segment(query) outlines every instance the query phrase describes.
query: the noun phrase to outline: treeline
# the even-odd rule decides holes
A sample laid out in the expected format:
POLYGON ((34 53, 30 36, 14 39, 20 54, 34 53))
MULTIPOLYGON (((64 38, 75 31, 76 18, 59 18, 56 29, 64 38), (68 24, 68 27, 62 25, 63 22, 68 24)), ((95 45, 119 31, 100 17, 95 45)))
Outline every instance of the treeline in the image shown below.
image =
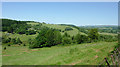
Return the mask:
POLYGON ((32 30, 29 30, 30 27, 31 29, 31 25, 29 25, 26 23, 30 21, 19 21, 7 19, 2 19, 2 31, 5 32, 11 33, 15 34, 13 33, 22 34, 28 34, 26 35, 36 34, 36 31, 32 30))
POLYGON ((98 34, 98 30, 97 29, 93 29, 89 30, 89 31, 88 35, 82 35, 79 33, 75 36, 71 36, 67 34, 67 32, 64 33, 64 35, 61 35, 60 31, 58 31, 54 29, 53 29, 46 28, 42 29, 37 37, 33 40, 29 40, 29 47, 32 48, 36 48, 49 47, 54 46, 60 44, 61 45, 65 45, 76 44, 87 43, 101 41, 105 41, 109 42, 113 41, 117 41, 117 36, 106 35, 106 36, 98 34))
POLYGON ((80 26, 78 27, 74 25, 64 24, 59 24, 65 26, 69 26, 73 27, 77 29, 81 32, 83 32, 87 34, 88 34, 89 31, 88 30, 96 28, 98 29, 98 32, 103 33, 116 33, 117 35, 119 28, 118 30, 118 26, 112 25, 103 25, 89 26, 80 26))
POLYGON ((82 31, 86 33, 88 31, 82 30, 84 29, 89 30, 90 29, 97 28, 98 30, 98 32, 103 33, 116 33, 117 35, 118 31, 118 26, 106 25, 99 25, 95 26, 80 26, 81 30, 79 31, 82 31))

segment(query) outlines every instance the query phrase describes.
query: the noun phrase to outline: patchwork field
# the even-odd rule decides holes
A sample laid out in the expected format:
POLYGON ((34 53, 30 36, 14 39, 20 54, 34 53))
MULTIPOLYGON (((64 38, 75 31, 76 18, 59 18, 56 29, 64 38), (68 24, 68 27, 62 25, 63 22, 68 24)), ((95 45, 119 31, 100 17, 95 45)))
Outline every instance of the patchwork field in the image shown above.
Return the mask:
MULTIPOLYGON (((95 43, 89 43, 79 44, 75 44, 67 46, 59 46, 61 45, 51 47, 51 48, 46 47, 44 48, 32 49, 28 49, 28 46, 19 46, 17 45, 9 46, 5 47, 8 49, 4 50, 4 49, 2 50, 3 56, 2 54, 3 60, 3 65, 90 65, 88 64, 92 65, 96 65, 100 63, 103 58, 107 56, 109 52, 113 50, 114 46, 117 45, 116 42, 99 42, 95 43)), ((3 49, 5 46, 4 44, 3 49)))

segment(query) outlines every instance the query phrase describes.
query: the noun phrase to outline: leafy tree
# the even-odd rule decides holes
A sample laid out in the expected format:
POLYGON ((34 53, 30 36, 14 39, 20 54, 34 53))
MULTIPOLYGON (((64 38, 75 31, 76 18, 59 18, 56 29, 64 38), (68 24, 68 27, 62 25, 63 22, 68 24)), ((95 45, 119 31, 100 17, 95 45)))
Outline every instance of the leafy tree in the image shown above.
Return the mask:
POLYGON ((30 48, 37 48, 46 47, 50 47, 61 43, 62 38, 60 32, 53 29, 43 28, 45 29, 43 29, 40 31, 38 36, 34 39, 30 45, 30 48))
POLYGON ((18 38, 16 41, 17 44, 22 44, 22 41, 18 38))
POLYGON ((62 44, 71 44, 71 39, 67 37, 64 37, 62 40, 62 44))
POLYGON ((67 31, 74 30, 70 27, 67 27, 66 26, 65 31, 67 31))
POLYGON ((50 28, 46 33, 45 35, 46 37, 46 46, 49 46, 47 47, 54 45, 54 30, 53 32, 50 28))
POLYGON ((78 33, 75 37, 75 39, 76 43, 81 44, 79 43, 84 43, 89 42, 89 40, 88 36, 84 35, 82 35, 78 33))
POLYGON ((95 29, 90 29, 88 35, 90 39, 90 41, 94 41, 98 40, 99 34, 98 33, 98 29, 94 28, 95 29))
POLYGON ((13 44, 18 44, 16 42, 16 38, 12 38, 11 41, 13 44))
POLYGON ((60 32, 58 31, 54 31, 54 44, 56 45, 62 43, 62 37, 60 32))
POLYGON ((63 36, 64 37, 70 37, 70 36, 66 31, 63 36))

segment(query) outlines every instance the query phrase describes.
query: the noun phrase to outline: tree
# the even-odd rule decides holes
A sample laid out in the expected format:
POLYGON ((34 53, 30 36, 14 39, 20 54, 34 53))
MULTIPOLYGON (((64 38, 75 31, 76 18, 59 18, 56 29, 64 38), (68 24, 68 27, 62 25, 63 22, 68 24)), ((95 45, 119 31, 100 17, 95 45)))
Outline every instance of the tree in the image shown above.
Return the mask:
POLYGON ((16 41, 17 44, 22 44, 22 41, 18 38, 16 41))
POLYGON ((11 41, 13 44, 18 44, 16 42, 16 38, 12 38, 11 41))
POLYGON ((46 35, 46 46, 50 47, 50 46, 54 45, 54 31, 51 29, 50 29, 46 32, 45 37, 46 35))
POLYGON ((80 34, 78 33, 75 37, 76 43, 79 44, 83 42, 80 34))
POLYGON ((93 41, 97 41, 99 36, 98 31, 98 29, 94 28, 95 29, 90 29, 88 35, 90 39, 91 43, 93 41))
POLYGON ((62 40, 62 44, 71 44, 71 39, 67 37, 64 37, 62 40))
POLYGON ((32 48, 37 48, 46 47, 50 47, 61 43, 62 39, 60 32, 55 30, 56 29, 51 29, 45 28, 40 31, 38 36, 30 43, 29 47, 32 48))
POLYGON ((64 37, 70 37, 70 36, 66 31, 63 36, 64 37))
POLYGON ((56 45, 62 43, 62 37, 60 32, 58 31, 54 31, 54 44, 56 45))
POLYGON ((29 47, 32 48, 39 48, 47 46, 46 45, 46 34, 47 28, 43 28, 39 33, 39 34, 33 41, 29 43, 29 47))
POLYGON ((67 31, 74 30, 70 27, 67 27, 66 26, 65 31, 67 31))
POLYGON ((82 35, 78 33, 75 37, 75 40, 77 44, 89 42, 89 40, 88 36, 84 35, 82 35))

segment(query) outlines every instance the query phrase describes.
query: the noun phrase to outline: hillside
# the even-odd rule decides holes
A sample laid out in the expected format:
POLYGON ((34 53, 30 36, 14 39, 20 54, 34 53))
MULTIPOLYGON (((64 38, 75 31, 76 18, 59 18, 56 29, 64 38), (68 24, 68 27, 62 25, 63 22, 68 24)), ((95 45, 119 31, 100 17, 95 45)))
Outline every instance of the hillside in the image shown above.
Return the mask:
MULTIPOLYGON (((108 56, 108 55, 114 48, 117 44, 117 35, 116 33, 104 32, 99 32, 98 29, 94 28, 82 27, 78 27, 73 25, 53 24, 49 24, 31 21, 19 21, 7 19, 3 19, 4 21, 2 33, 2 40, 3 38, 2 45, 2 49, 3 65, 98 65, 104 58, 108 56), (9 23, 10 25, 7 24, 9 23), (33 58, 35 59, 30 59, 33 58)), ((108 30, 108 27, 104 28, 108 30)))

